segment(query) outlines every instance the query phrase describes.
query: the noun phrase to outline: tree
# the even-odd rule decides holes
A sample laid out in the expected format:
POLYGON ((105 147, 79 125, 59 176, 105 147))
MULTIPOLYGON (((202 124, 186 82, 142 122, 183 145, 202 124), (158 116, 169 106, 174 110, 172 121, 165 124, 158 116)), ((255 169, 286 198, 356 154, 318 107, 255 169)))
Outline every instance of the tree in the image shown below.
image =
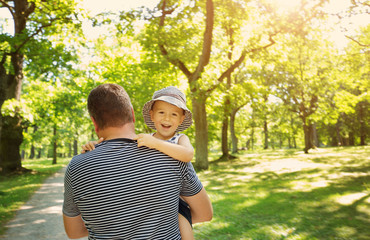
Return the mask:
POLYGON ((280 51, 284 51, 287 57, 276 57, 275 62, 274 75, 273 80, 277 95, 291 111, 297 114, 301 120, 304 132, 305 144, 304 152, 307 153, 309 149, 316 147, 313 140, 314 122, 316 119, 320 119, 320 114, 316 114, 320 104, 323 105, 327 104, 325 97, 331 88, 331 80, 330 75, 332 67, 332 62, 329 45, 325 45, 324 41, 320 39, 318 34, 311 32, 310 34, 297 37, 291 36, 284 46, 280 51))
POLYGON ((245 106, 250 102, 250 97, 248 96, 253 95, 253 94, 256 90, 257 86, 256 87, 253 81, 249 81, 245 77, 238 79, 235 80, 236 85, 231 89, 231 95, 230 93, 231 102, 230 107, 231 105, 230 114, 230 131, 232 146, 232 153, 237 153, 239 148, 238 147, 239 143, 238 145, 239 140, 236 133, 236 123, 237 114, 239 111, 241 109, 245 106))
POLYGON ((151 132, 152 130, 145 125, 142 114, 142 109, 145 103, 151 99, 154 92, 169 85, 180 86, 179 78, 177 73, 170 64, 162 59, 158 59, 156 55, 143 49, 140 45, 135 35, 130 33, 127 29, 123 30, 127 26, 121 22, 122 26, 117 24, 117 28, 121 30, 115 34, 113 29, 110 36, 106 37, 102 37, 94 42, 94 48, 92 52, 96 59, 89 62, 87 71, 89 71, 91 88, 105 81, 122 85, 131 97, 131 101, 134 109, 136 118, 135 127, 138 132, 151 132))
MULTIPOLYGON (((301 25, 313 18, 318 17, 318 8, 327 0, 319 0, 309 4, 304 0, 298 11, 283 17, 275 12, 273 7, 266 1, 251 1, 247 2, 237 1, 192 1, 185 3, 165 0, 160 2, 157 8, 147 14, 150 23, 146 29, 145 39, 155 43, 165 59, 176 67, 186 76, 191 93, 192 104, 194 115, 195 129, 196 167, 203 169, 208 168, 208 140, 206 102, 217 87, 224 82, 245 59, 258 52, 271 46, 275 43, 274 38, 277 34, 282 32, 299 31, 301 25), (223 36, 231 34, 235 37, 227 39, 223 36), (235 41, 230 45, 229 39, 235 41), (225 35, 225 29, 230 32, 225 35), (234 53, 229 55, 230 51, 234 53)), ((230 113, 226 113, 224 120, 225 125, 230 113)))
MULTIPOLYGON (((62 57, 67 55, 62 53, 61 48, 62 44, 55 46, 47 37, 54 35, 54 41, 60 31, 72 30, 76 27, 75 16, 76 5, 74 1, 70 0, 46 1, 14 0, 10 1, 0 0, 0 7, 8 9, 13 17, 14 27, 14 34, 1 34, 2 43, 0 47, 1 52, 0 61, 0 109, 6 100, 14 99, 19 101, 21 97, 21 92, 24 75, 24 63, 31 65, 36 61, 44 60, 43 65, 48 66, 52 66, 67 60, 62 57), (45 47, 50 46, 46 52, 40 52, 40 46, 45 47), (56 52, 60 54, 56 61, 52 56, 55 56, 56 52)), ((19 148, 22 141, 22 133, 24 126, 20 113, 21 109, 17 107, 14 114, 5 116, 0 113, 0 163, 3 173, 7 173, 15 171, 22 170, 19 152, 19 148)), ((65 50, 63 46, 63 52, 70 52, 65 50)))
POLYGON ((369 131, 369 110, 370 105, 369 92, 370 84, 369 86, 370 72, 369 67, 370 57, 370 53, 366 45, 370 45, 370 24, 358 30, 357 38, 362 44, 352 40, 345 49, 345 53, 338 59, 342 60, 339 64, 340 69, 342 70, 338 78, 339 87, 333 98, 335 106, 339 113, 337 128, 341 145, 355 145, 357 141, 361 145, 365 145, 367 136, 369 131))
MULTIPOLYGON (((195 129, 196 166, 201 169, 208 169, 208 128, 206 106, 206 101, 214 90, 243 62, 247 55, 274 44, 272 37, 277 33, 271 29, 266 29, 256 36, 250 39, 246 47, 245 44, 245 38, 239 37, 238 41, 238 47, 234 49, 237 57, 228 58, 226 52, 221 45, 213 51, 211 51, 215 39, 222 44, 222 35, 221 26, 215 24, 215 14, 223 11, 215 11, 214 2, 211 0, 204 1, 192 2, 186 6, 168 1, 161 1, 157 9, 156 14, 152 14, 151 23, 148 27, 145 39, 149 39, 156 42, 161 53, 166 60, 178 68, 186 77, 190 88, 195 129), (203 35, 199 35, 199 30, 204 27, 203 35), (158 19, 154 16, 159 15, 158 19), (213 57, 210 53, 214 53, 213 57), (205 21, 204 26, 202 21, 205 21), (211 65, 208 64, 212 61, 211 65)), ((246 7, 243 3, 233 2, 232 9, 235 11, 246 7)), ((215 1, 217 3, 216 8, 224 10, 221 2, 215 1)))
POLYGON ((228 107, 230 112, 230 132, 232 147, 232 153, 237 153, 239 148, 238 149, 238 144, 239 140, 237 135, 236 126, 236 121, 238 116, 242 118, 246 117, 242 115, 238 115, 238 112, 245 106, 250 103, 252 98, 256 97, 256 93, 259 91, 259 87, 254 80, 249 71, 251 68, 250 64, 243 63, 233 75, 233 84, 229 91, 223 91, 228 95, 230 103, 228 107))

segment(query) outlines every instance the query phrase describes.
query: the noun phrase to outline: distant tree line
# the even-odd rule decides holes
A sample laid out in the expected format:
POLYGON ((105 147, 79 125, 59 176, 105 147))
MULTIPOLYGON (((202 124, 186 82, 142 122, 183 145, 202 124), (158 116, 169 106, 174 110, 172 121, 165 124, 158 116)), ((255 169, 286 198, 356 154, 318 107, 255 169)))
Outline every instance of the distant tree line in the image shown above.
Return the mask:
MULTIPOLYGON (((220 160, 229 160, 241 149, 301 148, 307 153, 314 147, 366 145, 369 141, 370 105, 369 95, 370 73, 369 64, 370 24, 360 29, 356 35, 347 35, 350 43, 343 49, 339 49, 326 37, 328 16, 323 10, 327 0, 304 1, 290 12, 282 12, 269 1, 251 1, 247 2, 214 0, 194 1, 173 1, 163 0, 153 9, 142 8, 113 14, 103 13, 90 18, 93 25, 98 28, 103 26, 109 29, 109 33, 89 42, 84 38, 81 25, 87 14, 73 0, 43 1, 0 1, 0 8, 6 8, 12 13, 15 34, 0 33, 0 54, 0 166, 3 173, 23 171, 21 158, 51 157, 56 164, 58 157, 69 157, 78 154, 81 144, 96 138, 86 110, 87 95, 92 88, 104 82, 118 83, 125 87, 132 99, 137 121, 137 132, 150 132, 143 122, 141 111, 143 104, 150 99, 154 91, 166 86, 175 85, 185 90, 195 123, 186 132, 192 140, 196 151, 195 164, 198 169, 208 169, 209 151, 221 151, 220 160)), ((370 7, 360 1, 352 1, 347 13, 339 19, 366 11, 370 7)), ((0 29, 4 29, 6 22, 1 22, 0 29)))

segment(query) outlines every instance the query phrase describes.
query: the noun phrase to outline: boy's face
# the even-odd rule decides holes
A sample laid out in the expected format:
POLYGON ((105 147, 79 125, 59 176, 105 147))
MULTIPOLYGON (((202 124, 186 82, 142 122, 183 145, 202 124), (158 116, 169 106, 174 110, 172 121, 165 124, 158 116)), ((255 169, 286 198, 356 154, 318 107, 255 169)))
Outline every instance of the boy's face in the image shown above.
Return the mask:
POLYGON ((171 138, 174 134, 177 128, 183 121, 185 117, 183 109, 177 107, 173 105, 163 101, 156 101, 153 106, 153 108, 150 112, 151 118, 157 130, 156 137, 165 140, 171 138))

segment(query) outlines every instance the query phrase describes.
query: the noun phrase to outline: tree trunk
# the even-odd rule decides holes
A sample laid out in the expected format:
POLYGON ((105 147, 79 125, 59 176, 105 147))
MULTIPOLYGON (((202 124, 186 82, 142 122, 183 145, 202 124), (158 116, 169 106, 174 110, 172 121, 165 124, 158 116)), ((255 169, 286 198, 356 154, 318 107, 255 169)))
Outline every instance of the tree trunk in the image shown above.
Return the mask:
POLYGON ((72 143, 69 142, 68 145, 68 157, 71 158, 72 156, 72 143))
POLYGON ((360 130, 360 144, 361 146, 365 146, 366 144, 366 126, 365 115, 366 103, 364 102, 360 102, 359 105, 359 114, 360 130))
POLYGON ((315 148, 315 146, 313 142, 313 124, 308 124, 304 123, 304 127, 303 125, 304 131, 305 145, 304 152, 307 153, 308 153, 308 150, 311 149, 315 148))
POLYGON ((355 146, 355 135, 353 130, 350 130, 348 138, 348 145, 351 146, 355 146))
POLYGON ((21 123, 21 118, 17 117, 3 116, 3 127, 1 135, 1 142, 0 151, 2 158, 1 166, 3 175, 9 173, 23 170, 21 164, 21 157, 20 153, 19 148, 23 140, 23 131, 21 123))
POLYGON ((303 126, 304 134, 304 138, 305 142, 304 140, 305 144, 304 153, 306 153, 307 155, 309 148, 310 150, 310 146, 309 141, 310 143, 309 127, 305 122, 303 126))
POLYGON ((228 140, 228 120, 229 120, 226 108, 224 111, 224 116, 222 124, 221 139, 221 143, 222 155, 220 158, 220 159, 227 160, 229 155, 228 140))
MULTIPOLYGON (((293 148, 297 148, 296 144, 296 140, 295 138, 296 132, 294 124, 294 121, 292 115, 290 117, 290 124, 292 136, 291 136, 293 144, 293 148)), ((291 144, 289 140, 289 146, 291 149, 291 144)), ((289 139, 290 141, 290 138, 289 139)))
POLYGON ((312 133, 313 143, 314 147, 318 147, 319 145, 319 139, 316 126, 316 123, 312 124, 312 133))
POLYGON ((76 155, 78 155, 78 143, 77 139, 74 139, 73 144, 73 153, 74 157, 76 155))
MULTIPOLYGON (((222 139, 221 143, 222 147, 222 155, 220 159, 228 160, 229 158, 228 137, 229 121, 229 117, 231 113, 230 110, 231 106, 230 99, 228 93, 226 93, 224 100, 224 116, 222 124, 222 139)), ((232 26, 231 25, 227 27, 225 27, 226 35, 228 38, 229 49, 228 54, 228 58, 231 62, 234 45, 234 41, 233 36, 234 30, 232 26)), ((227 81, 226 82, 226 87, 228 91, 231 87, 231 72, 229 72, 226 76, 227 81)))
POLYGON ((54 124, 53 131, 53 159, 52 164, 56 164, 57 162, 57 128, 56 124, 54 124))
POLYGON ((29 158, 30 159, 34 159, 35 155, 35 148, 32 142, 30 153, 29 158))
MULTIPOLYGON (((13 171, 17 171, 22 170, 21 163, 20 146, 23 140, 23 135, 22 120, 19 114, 15 113, 14 117, 8 116, 2 116, 0 143, 1 169, 5 173, 9 173, 13 171)), ((14 75, 9 75, 1 70, 1 74, 5 74, 0 77, 0 80, 8 79, 8 83, 1 83, 1 87, 6 87, 5 90, 0 90, 0 92, 5 92, 5 98, 3 97, 2 99, 13 99, 20 100, 22 80, 23 80, 23 55, 14 52, 11 56, 11 62, 14 69, 14 75)), ((3 102, 2 102, 0 107, 2 107, 3 102)), ((16 112, 20 111, 17 108, 16 112)))
POLYGON ((268 149, 268 125, 267 120, 264 120, 264 128, 263 126, 264 130, 264 149, 268 149))
MULTIPOLYGON (((225 96, 223 114, 224 114, 222 123, 221 138, 221 144, 222 156, 219 158, 222 160, 228 160, 229 158, 228 136, 229 122, 229 118, 230 112, 229 110, 231 106, 230 105, 230 100, 228 96, 225 96)), ((230 74, 228 77, 228 87, 229 89, 230 74)))
POLYGON ((40 159, 42 154, 42 150, 41 147, 38 151, 37 159, 40 159))
POLYGON ((338 121, 335 125, 336 130, 337 142, 337 146, 343 146, 344 144, 343 139, 340 133, 340 127, 338 121))
POLYGON ((282 149, 283 141, 282 136, 281 135, 283 134, 279 134, 279 149, 282 149))
MULTIPOLYGON (((7 173, 14 171, 24 170, 21 166, 20 146, 23 140, 22 118, 15 112, 14 117, 6 116, 0 116, 0 167, 2 172, 7 173)), ((6 53, 4 51, 0 61, 0 109, 1 109, 5 100, 11 99, 20 100, 21 90, 23 78, 23 68, 24 56, 19 49, 22 46, 21 40, 12 47, 12 52, 6 53), (7 72, 4 65, 6 62, 8 56, 10 56, 11 70, 7 72)), ((14 38, 26 39, 22 34, 25 34, 26 25, 29 15, 35 10, 35 4, 31 3, 26 0, 14 1, 13 12, 12 12, 14 23, 14 38)))
MULTIPOLYGON (((26 153, 24 149, 21 151, 21 160, 22 162, 25 158, 25 155, 26 153)), ((24 128, 24 132, 27 133, 28 132, 28 128, 24 128)))
POLYGON ((305 141, 305 146, 304 151, 307 155, 309 149, 314 148, 313 139, 313 124, 309 123, 307 123, 307 118, 303 116, 301 118, 303 122, 304 137, 305 141))
POLYGON ((251 149, 254 150, 254 127, 252 127, 251 134, 251 149))
POLYGON ((91 134, 91 139, 95 139, 96 137, 96 133, 94 129, 92 129, 91 134))
POLYGON ((233 110, 230 116, 230 129, 232 144, 232 153, 237 153, 238 151, 238 138, 236 137, 235 130, 235 119, 237 111, 238 110, 233 110))
MULTIPOLYGON (((34 159, 35 155, 35 148, 33 143, 34 139, 31 144, 31 150, 29 158, 32 159, 34 159)), ((37 125, 33 125, 33 134, 35 134, 37 132, 38 128, 38 126, 37 125)))
POLYGON ((195 165, 197 169, 208 169, 208 129, 206 109, 206 97, 202 98, 201 97, 197 98, 193 97, 192 100, 193 114, 195 129, 195 156, 196 162, 195 160, 195 165))

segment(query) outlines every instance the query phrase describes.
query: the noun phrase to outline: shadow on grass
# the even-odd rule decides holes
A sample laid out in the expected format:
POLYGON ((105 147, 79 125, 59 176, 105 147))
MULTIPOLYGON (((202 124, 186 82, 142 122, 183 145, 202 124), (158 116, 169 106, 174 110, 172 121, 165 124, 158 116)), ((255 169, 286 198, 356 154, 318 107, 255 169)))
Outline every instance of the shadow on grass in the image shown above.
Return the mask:
MULTIPOLYGON (((370 223, 370 216, 369 161, 363 157, 358 160, 356 156, 356 160, 348 160, 340 165, 336 165, 330 168, 322 169, 318 168, 280 173, 269 171, 262 172, 254 171, 244 171, 250 167, 256 167, 256 161, 252 164, 243 162, 237 164, 214 167, 213 171, 206 173, 204 177, 207 181, 206 188, 212 199, 214 210, 214 218, 211 223, 207 223, 195 227, 195 239, 251 239, 255 240, 260 239, 266 240, 279 239, 341 239, 356 240, 369 239, 370 231, 368 227, 370 223)), ((337 159, 323 156, 323 162, 336 160, 337 159)), ((281 158, 288 155, 282 153, 281 158)), ((320 156, 314 161, 319 162, 320 156)))

